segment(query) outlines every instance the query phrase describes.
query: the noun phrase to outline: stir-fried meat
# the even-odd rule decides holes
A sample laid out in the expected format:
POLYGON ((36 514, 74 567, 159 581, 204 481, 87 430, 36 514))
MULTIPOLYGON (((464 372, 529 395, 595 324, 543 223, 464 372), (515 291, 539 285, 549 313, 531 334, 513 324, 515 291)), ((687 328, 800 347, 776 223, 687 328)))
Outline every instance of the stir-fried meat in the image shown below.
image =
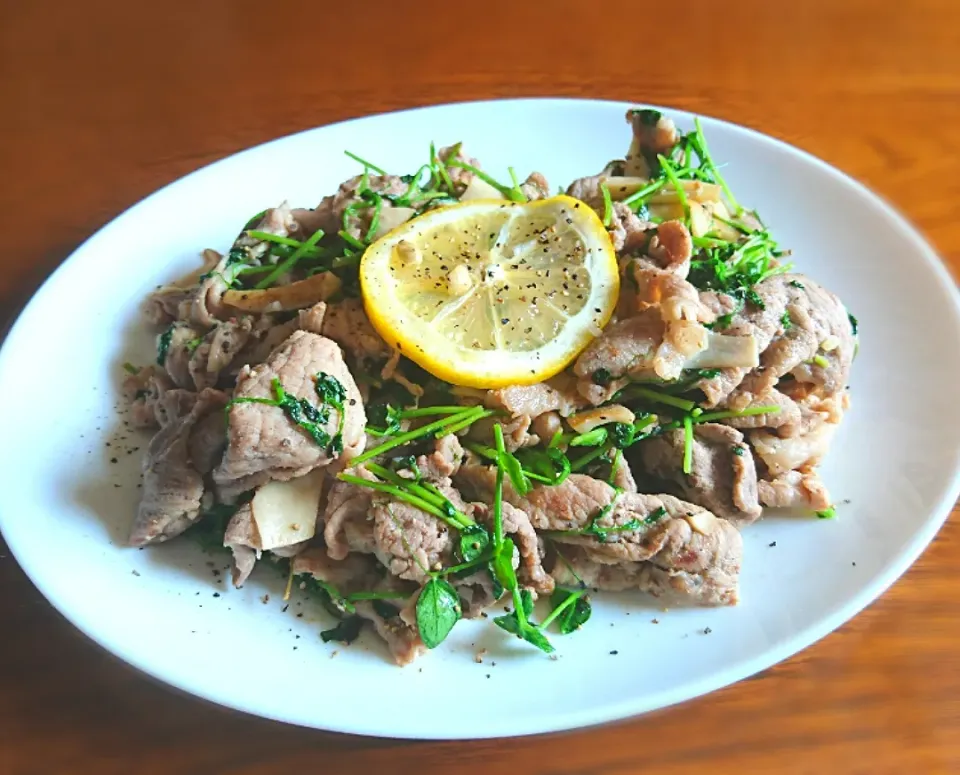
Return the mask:
MULTIPOLYGON (((574 473, 561 485, 554 487, 536 487, 523 498, 507 484, 504 488, 504 499, 527 514, 535 530, 550 531, 549 536, 559 544, 577 546, 584 557, 594 562, 607 565, 650 561, 666 569, 702 574, 721 572, 724 577, 731 576, 732 586, 726 585, 727 602, 735 602, 736 579, 742 548, 738 533, 731 523, 696 505, 682 501, 669 495, 619 494, 607 483, 574 473), (587 531, 591 524, 607 532, 604 539, 587 531), (635 520, 633 529, 622 529, 635 520)), ((456 480, 464 493, 490 501, 495 480, 495 469, 470 465, 462 469, 456 480)), ((690 593, 693 602, 703 602, 692 589, 690 593)))
POLYGON ((232 580, 235 587, 241 587, 249 577, 261 552, 261 542, 250 504, 246 502, 234 514, 228 523, 223 537, 223 546, 231 551, 233 557, 232 580))
MULTIPOLYGON (((668 154, 680 138, 675 125, 671 118, 660 115, 655 111, 647 110, 632 110, 627 112, 626 119, 633 131, 633 142, 631 146, 631 151, 637 150, 644 155, 668 154)), ((628 154, 628 162, 631 160, 628 154)))
POLYGON ((591 559, 581 547, 571 547, 563 552, 566 563, 558 559, 551 571, 557 583, 566 586, 577 586, 580 579, 590 588, 612 591, 636 590, 650 594, 668 604, 690 604, 704 606, 735 605, 738 601, 738 579, 742 558, 742 540, 738 532, 726 523, 727 528, 716 541, 716 550, 708 553, 714 560, 704 565, 696 551, 689 551, 683 542, 686 537, 694 538, 699 536, 692 529, 688 535, 683 527, 684 520, 677 520, 677 537, 670 540, 661 552, 648 561, 620 563, 613 565, 591 559))
POLYGON ((485 442, 492 438, 494 424, 500 424, 504 438, 506 448, 512 452, 520 448, 537 445, 542 439, 535 433, 531 433, 532 420, 530 416, 524 414, 513 418, 493 417, 485 418, 473 424, 470 428, 468 437, 477 441, 485 442))
POLYGON ((639 368, 644 369, 651 360, 662 338, 664 328, 663 321, 654 309, 644 313, 613 323, 581 353, 574 365, 574 373, 581 378, 595 381, 598 373, 605 375, 605 379, 625 376, 639 368))
POLYGON ((546 178, 540 172, 532 172, 524 181, 520 186, 521 191, 528 200, 532 201, 549 198, 551 194, 549 184, 546 178))
POLYGON ((360 299, 351 298, 335 304, 328 305, 323 322, 323 335, 338 343, 348 354, 355 365, 367 365, 388 359, 393 352, 372 327, 360 299))
POLYGON ((805 471, 788 471, 770 480, 761 479, 758 483, 759 500, 764 506, 773 508, 804 509, 812 511, 826 510, 832 504, 828 490, 814 469, 805 471))
MULTIPOLYGON (((845 390, 856 343, 846 309, 838 298, 805 275, 785 274, 768 278, 753 288, 763 303, 762 309, 750 304, 736 314, 722 333, 754 337, 761 353, 759 368, 752 370, 743 368, 723 369, 718 377, 699 383, 711 406, 724 406, 724 401, 737 386, 746 381, 752 394, 760 394, 774 387, 781 378, 789 374, 799 383, 809 385, 823 397, 845 390)), ((734 309, 729 296, 709 292, 701 295, 702 302, 720 316, 734 309)))
MULTIPOLYGON (((400 578, 420 582, 426 581, 428 577, 425 571, 437 570, 452 564, 456 533, 443 521, 403 501, 378 493, 373 497, 370 512, 374 527, 375 554, 391 574, 400 578)), ((460 511, 469 514, 472 510, 446 480, 439 483, 438 488, 460 511)))
POLYGON ((776 411, 727 419, 724 423, 742 430, 762 428, 776 428, 781 435, 789 435, 797 431, 801 422, 801 409, 794 400, 777 389, 772 388, 758 395, 750 392, 745 382, 726 399, 725 408, 735 411, 765 407, 776 407, 776 411))
POLYGON ((320 302, 304 310, 300 310, 298 314, 298 329, 321 335, 323 334, 323 324, 327 307, 326 302, 320 302))
MULTIPOLYGON (((544 551, 541 543, 528 516, 523 510, 505 502, 502 509, 503 530, 505 535, 513 538, 519 554, 518 577, 521 586, 528 588, 539 594, 550 594, 553 590, 553 580, 543 568, 544 551)), ((493 508, 486 503, 474 503, 474 516, 477 522, 493 529, 493 508)))
POLYGON ((143 493, 137 516, 131 531, 129 542, 135 546, 166 540, 180 534, 196 521, 199 516, 204 487, 203 477, 190 456, 191 437, 196 427, 208 414, 221 411, 227 400, 225 394, 211 389, 196 394, 181 390, 169 390, 160 399, 165 423, 149 444, 143 464, 143 493))
MULTIPOLYGON (((159 427, 144 461, 143 499, 129 540, 134 546, 168 539, 196 522, 233 510, 222 541, 233 554, 233 584, 244 584, 264 551, 289 559, 301 585, 353 628, 369 624, 401 666, 425 652, 416 606, 428 581, 443 577, 457 592, 462 617, 478 617, 513 603, 478 536, 457 527, 458 512, 493 534, 497 468, 488 459, 497 428, 513 458, 502 460, 502 533, 512 541, 516 582, 535 597, 549 596, 557 584, 646 592, 666 604, 735 605, 743 547, 738 529, 760 517, 761 506, 823 512, 832 502, 816 471, 850 402, 846 386, 856 346, 856 322, 836 297, 802 274, 777 274, 781 253, 755 214, 734 207, 725 185, 704 182, 703 170, 716 171, 696 132, 683 134, 655 109, 635 109, 626 114, 633 133, 629 152, 597 174, 574 180, 566 191, 602 217, 614 248, 621 284, 611 320, 563 371, 538 384, 481 388, 420 377, 393 335, 382 337, 366 313, 378 300, 355 297, 356 266, 337 260, 335 274, 323 270, 340 233, 369 243, 423 211, 459 200, 500 195, 458 143, 430 153, 429 166, 402 177, 364 170, 313 209, 293 209, 285 202, 245 225, 225 256, 208 250, 194 274, 149 295, 145 315, 158 326, 160 364, 133 371, 124 383, 134 427, 159 427), (416 431, 463 406, 493 411, 444 437, 416 431), (387 441, 377 428, 367 431, 365 402, 388 403, 391 444, 363 465, 356 456, 387 441), (324 239, 291 270, 272 271, 313 234, 324 239), (572 435, 606 428, 607 436, 576 440, 602 446, 565 448, 572 435), (514 464, 525 468, 532 488, 521 497, 514 464), (637 212, 622 201, 636 192, 646 196, 637 212), (475 551, 481 552, 475 565, 450 573, 475 551), (337 478, 342 469, 363 480, 359 486, 337 478), (308 478, 254 492, 266 483, 308 478), (676 182, 660 155, 675 162, 676 182), (290 240, 258 239, 257 230, 290 240), (707 423, 703 410, 724 410, 707 423), (329 277, 344 294, 332 294, 329 277)), ((530 202, 552 195, 546 177, 534 171, 518 187, 530 202)), ((447 258, 438 242, 433 257, 447 258)))
MULTIPOLYGON (((360 394, 336 344, 330 340, 304 331, 295 331, 265 362, 241 372, 233 398, 275 399, 273 382, 276 378, 288 396, 305 400, 314 408, 322 404, 314 385, 317 376, 324 373, 341 383, 346 395, 342 432, 342 451, 320 445, 314 437, 298 426, 283 408, 262 403, 234 403, 229 409, 229 443, 222 462, 213 474, 222 497, 227 500, 271 479, 291 479, 339 458, 347 461, 361 452, 365 439, 364 427, 366 420, 360 394)), ((337 432, 341 412, 328 406, 329 418, 322 428, 332 439, 337 432)))
MULTIPOLYGON (((321 581, 332 586, 344 595, 380 589, 383 585, 375 559, 369 555, 353 554, 340 560, 332 559, 319 548, 310 548, 293 558, 292 572, 297 575, 308 574, 321 581)), ((355 603, 356 614, 371 624, 379 636, 385 641, 392 656, 398 665, 407 665, 426 650, 417 631, 413 609, 417 597, 413 594, 402 609, 392 605, 376 607, 370 601, 359 601, 355 603), (389 608, 397 611, 396 615, 384 616, 389 608)))
POLYGON ((464 460, 465 452, 457 436, 450 434, 433 441, 433 451, 416 457, 417 469, 422 477, 431 481, 439 481, 448 479, 456 474, 464 460))
POLYGON ((158 402, 165 392, 174 387, 169 378, 163 370, 151 365, 140 369, 124 378, 123 391, 125 397, 130 403, 130 419, 133 426, 141 428, 156 427, 165 424, 157 415, 158 402))
MULTIPOLYGON (((323 517, 324 527, 323 534, 329 556, 336 560, 344 560, 351 551, 372 555, 376 548, 374 537, 373 522, 370 514, 373 496, 373 490, 338 480, 334 482, 329 492, 323 517)), ((363 468, 350 469, 350 473, 373 480, 375 478, 363 468)))
POLYGON ((426 651, 410 608, 401 609, 398 615, 390 617, 383 617, 369 601, 360 601, 355 604, 357 614, 372 624, 378 634, 385 642, 396 664, 402 666, 409 664, 426 651))
POLYGON ((788 471, 814 468, 821 460, 828 450, 837 425, 827 422, 821 422, 807 432, 784 438, 778 436, 771 432, 760 430, 750 432, 750 441, 756 454, 764 463, 770 476, 775 477, 788 471))
POLYGON ((613 206, 611 214, 611 222, 608 230, 615 249, 618 254, 632 254, 645 250, 651 238, 651 230, 655 228, 654 224, 643 220, 627 205, 617 201, 613 206))
MULTIPOLYGON (((372 217, 376 210, 372 203, 358 194, 365 176, 357 175, 342 183, 335 195, 325 197, 316 208, 309 219, 309 223, 323 229, 326 234, 335 234, 344 229, 355 238, 363 238, 370 227, 372 217), (344 222, 344 213, 348 216, 344 222)), ((366 180, 366 189, 382 195, 398 196, 406 192, 408 187, 398 176, 388 175, 370 175, 366 180)), ((393 205, 388 198, 383 198, 381 209, 391 209, 393 205)), ((301 220, 307 221, 301 214, 301 220)))
POLYGON ((738 524, 749 523, 758 518, 761 512, 757 494, 757 476, 753 455, 741 432, 728 426, 715 423, 695 424, 692 451, 692 465, 690 474, 683 474, 684 434, 680 429, 669 431, 660 436, 643 441, 634 448, 641 470, 657 480, 657 485, 666 484, 680 496, 738 524))
POLYGON ((440 148, 437 154, 438 160, 445 163, 446 171, 454 187, 454 192, 457 197, 461 196, 475 177, 475 173, 460 166, 454 166, 451 162, 462 162, 479 169, 481 165, 478 160, 463 154, 461 144, 457 144, 440 148))
POLYGON ((189 365, 194 350, 203 337, 203 331, 186 324, 177 322, 160 336, 166 343, 166 352, 161 365, 174 384, 178 387, 190 390, 195 388, 189 365))
POLYGON ((609 176, 604 173, 575 179, 567 188, 566 195, 581 200, 598 212, 602 212, 604 204, 601 188, 601 184, 605 183, 609 176))
POLYGON ((576 393, 575 384, 567 375, 560 375, 548 381, 531 385, 517 385, 487 391, 485 405, 490 408, 503 410, 515 417, 524 416, 536 418, 547 412, 558 412, 563 418, 571 415, 584 405, 583 397, 576 393))

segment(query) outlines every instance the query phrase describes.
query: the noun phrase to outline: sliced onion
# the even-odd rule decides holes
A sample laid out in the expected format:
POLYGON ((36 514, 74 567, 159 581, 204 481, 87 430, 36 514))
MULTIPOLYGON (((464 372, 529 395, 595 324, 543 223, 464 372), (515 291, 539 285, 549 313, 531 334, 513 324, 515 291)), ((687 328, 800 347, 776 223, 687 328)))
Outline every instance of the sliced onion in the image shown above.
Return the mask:
POLYGON ((406 207, 385 207, 381 211, 377 229, 374 235, 374 240, 379 239, 415 216, 416 212, 414 209, 406 207))
POLYGON ((488 199, 501 200, 505 199, 504 195, 496 188, 475 175, 469 183, 460 198, 461 202, 484 199, 488 199))
POLYGON ((572 415, 566 419, 568 423, 578 434, 586 433, 597 427, 613 422, 631 424, 635 421, 635 414, 625 406, 618 404, 612 404, 591 409, 572 415))
POLYGON ((252 514, 260 540, 260 545, 263 550, 275 549, 311 539, 315 535, 317 515, 324 481, 324 470, 317 469, 304 476, 286 481, 271 481, 259 488, 251 502, 252 514))
POLYGON ((685 361, 684 368, 756 368, 759 364, 759 351, 756 339, 752 336, 733 336, 709 332, 707 339, 707 347, 693 355, 685 361))
POLYGON ((337 276, 329 272, 322 272, 297 282, 262 290, 231 290, 224 293, 222 300, 224 304, 246 312, 285 311, 305 308, 329 298, 341 288, 341 282, 337 276))

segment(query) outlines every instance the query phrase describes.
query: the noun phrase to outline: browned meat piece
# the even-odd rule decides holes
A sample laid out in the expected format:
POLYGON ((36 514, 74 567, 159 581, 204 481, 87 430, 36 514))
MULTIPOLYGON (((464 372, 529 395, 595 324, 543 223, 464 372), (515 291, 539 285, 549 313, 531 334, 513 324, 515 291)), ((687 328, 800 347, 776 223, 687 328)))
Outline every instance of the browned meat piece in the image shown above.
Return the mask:
POLYGON ((327 306, 325 302, 319 302, 308 309, 299 311, 298 316, 298 327, 302 330, 317 334, 323 334, 322 329, 327 306))
MULTIPOLYGON (((335 234, 344 228, 343 216, 349 206, 367 204, 368 206, 356 209, 353 214, 348 216, 346 231, 358 239, 365 234, 369 228, 375 209, 359 196, 358 192, 363 176, 357 175, 342 183, 335 195, 325 197, 313 212, 309 219, 304 219, 301 213, 301 221, 308 220, 311 226, 322 228, 328 234, 335 234)), ((405 193, 408 187, 398 176, 390 176, 370 175, 367 180, 367 188, 378 193, 397 196, 405 193)), ((382 209, 388 209, 394 205, 387 199, 383 199, 382 209)))
POLYGON ((320 547, 312 547, 300 553, 293 559, 292 571, 295 575, 309 574, 317 579, 332 585, 342 594, 350 594, 362 591, 370 591, 376 587, 382 575, 378 572, 376 561, 368 555, 352 554, 341 559, 333 559, 320 547))
POLYGON ((567 188, 566 194, 582 201, 598 212, 602 212, 604 205, 601 184, 607 181, 608 175, 602 172, 601 174, 575 179, 567 188))
POLYGON ((795 401, 775 388, 758 395, 751 393, 746 388, 747 380, 731 394, 725 402, 725 408, 737 411, 753 408, 770 406, 778 407, 779 411, 757 415, 730 418, 724 423, 739 429, 776 428, 782 435, 789 435, 795 432, 801 421, 801 409, 795 401))
POLYGON ((770 480, 760 480, 758 484, 759 499, 764 506, 774 508, 803 509, 813 511, 826 510, 831 504, 830 494, 814 469, 808 471, 788 471, 770 480))
MULTIPOLYGON (((513 538, 519 552, 518 579, 521 585, 539 594, 550 594, 554 587, 553 579, 542 566, 544 554, 541 544, 528 516, 525 512, 509 503, 503 503, 502 515, 504 535, 513 538)), ((485 503, 474 503, 474 518, 492 530, 493 526, 493 507, 485 503)))
POLYGON ((500 424, 504 435, 505 447, 511 452, 523 447, 537 445, 540 441, 539 436, 530 432, 532 423, 531 418, 525 414, 520 416, 511 418, 507 421, 501 417, 493 417, 485 418, 473 424, 468 431, 468 437, 479 442, 486 443, 493 437, 493 428, 494 424, 500 424))
POLYGON ((173 385, 168 376, 159 367, 151 365, 140 369, 134 374, 129 375, 124 379, 123 386, 124 397, 130 401, 130 418, 133 425, 141 428, 156 427, 162 424, 155 413, 159 400, 166 391, 172 389, 173 385))
MULTIPOLYGON (((360 394, 336 344, 330 340, 308 332, 296 331, 262 364, 244 369, 239 376, 234 398, 274 399, 272 381, 277 378, 287 394, 318 406, 320 401, 315 389, 316 375, 323 373, 339 381, 346 393, 342 452, 322 447, 281 408, 259 403, 234 403, 229 410, 229 442, 222 463, 213 473, 222 498, 226 503, 239 494, 272 479, 292 479, 337 459, 348 460, 361 452, 365 439, 364 427, 366 420, 360 394)), ((332 407, 324 430, 332 436, 337 432, 339 412, 332 407)))
POLYGON ((373 328, 364 310, 362 300, 351 298, 335 304, 328 305, 323 322, 323 335, 338 343, 349 355, 353 363, 358 364, 383 361, 389 358, 393 352, 373 328))
POLYGON ((532 201, 549 198, 551 194, 548 181, 540 172, 532 172, 520 186, 521 191, 528 200, 532 201))
POLYGON ((645 312, 609 325, 601 336, 591 342, 578 358, 573 369, 577 376, 590 382, 597 372, 606 372, 609 377, 615 378, 627 375, 639 368, 646 369, 663 337, 664 325, 658 311, 651 309, 645 312))
POLYGON ((451 478, 458 471, 465 455, 464 450, 457 436, 449 434, 433 442, 434 451, 417 457, 416 464, 421 476, 432 481, 438 481, 451 478))
POLYGON ((574 381, 564 374, 553 378, 549 381, 531 385, 516 385, 488 391, 484 403, 488 408, 505 410, 514 417, 523 416, 536 418, 547 412, 558 412, 563 418, 572 414, 585 405, 583 397, 576 393, 574 381))
MULTIPOLYGON (((595 589, 613 591, 635 590, 647 593, 669 604, 691 604, 705 606, 735 605, 738 601, 738 582, 742 553, 742 540, 736 529, 727 524, 715 552, 698 554, 690 551, 684 546, 685 532, 680 526, 676 539, 668 543, 660 553, 648 561, 622 563, 614 565, 602 563, 590 558, 582 548, 572 547, 564 550, 564 556, 577 575, 563 562, 558 559, 551 571, 557 583, 566 586, 577 586, 581 578, 587 586, 595 589), (708 563, 700 559, 707 556, 711 558, 708 563)), ((691 530, 689 537, 693 538, 698 535, 691 530)), ((678 526, 685 521, 678 519, 678 526)))
MULTIPOLYGON (((762 310, 750 304, 735 315, 723 334, 752 335, 757 341, 761 352, 760 367, 751 373, 749 369, 723 369, 717 378, 700 382, 700 386, 707 396, 710 406, 723 406, 726 398, 750 374, 748 388, 751 393, 760 394, 774 387, 783 376, 790 374, 800 383, 808 385, 822 396, 829 396, 845 389, 856 343, 846 309, 837 297, 806 276, 793 274, 773 276, 754 287, 763 302, 762 310), (815 358, 826 363, 825 367, 813 362, 815 358)), ((732 303, 729 297, 712 293, 701 294, 701 301, 719 315, 731 311, 732 303)))
POLYGON ((749 437, 755 453, 764 464, 769 477, 775 477, 792 470, 808 470, 818 465, 829 449, 837 424, 822 421, 810 426, 808 430, 789 437, 782 437, 765 430, 757 430, 750 432, 749 437))
MULTIPOLYGON (((237 264, 232 256, 237 249, 245 253, 245 262, 257 264, 266 256, 270 248, 267 243, 250 237, 245 232, 235 241, 232 251, 223 257, 211 250, 204 251, 205 271, 197 278, 197 284, 189 289, 179 304, 176 317, 205 331, 215 325, 218 321, 230 317, 232 313, 222 302, 223 295, 229 288, 229 280, 233 277, 237 264)), ((288 205, 284 202, 279 207, 269 209, 253 229, 281 236, 287 236, 298 231, 299 227, 288 205)))
POLYGON ((222 297, 229 287, 224 278, 230 259, 228 255, 221 257, 208 275, 201 279, 197 287, 191 290, 185 299, 179 304, 178 316, 180 320, 189 322, 205 329, 215 325, 218 319, 227 316, 226 308, 222 303, 222 297))
MULTIPOLYGON (((384 585, 375 560, 371 555, 352 554, 340 560, 331 559, 321 548, 311 548, 297 555, 293 561, 293 573, 298 574, 309 574, 319 580, 332 585, 342 594, 382 589, 384 585)), ((426 650, 416 629, 414 608, 417 594, 413 588, 409 600, 392 601, 403 604, 396 616, 383 617, 369 601, 360 601, 355 604, 357 614, 370 623, 378 634, 386 643, 394 660, 400 665, 407 665, 426 650)), ((391 588, 401 592, 400 586, 394 582, 391 588)))
MULTIPOLYGON (((553 531, 549 536, 564 547, 560 552, 587 560, 586 567, 609 566, 607 577, 627 579, 620 588, 634 586, 657 594, 673 587, 676 598, 703 605, 736 603, 737 578, 742 550, 740 536, 731 523, 698 506, 667 495, 619 494, 607 483, 575 473, 558 487, 536 487, 523 499, 508 485, 504 486, 504 499, 525 512, 536 530, 553 531), (559 531, 583 531, 596 517, 598 526, 609 529, 637 520, 641 525, 634 529, 608 533, 604 541, 594 536, 559 531), (662 581, 641 586, 633 582, 641 570, 637 565, 650 565, 647 574, 654 573, 662 581), (662 578, 679 576, 677 583, 663 584, 662 578)), ((491 500, 496 471, 489 467, 468 466, 461 469, 456 481, 466 495, 491 500)), ((551 573, 562 583, 576 583, 557 574, 563 562, 558 562, 551 573)), ((595 585, 585 576, 588 585, 595 585)))
POLYGON ((178 318, 180 305, 190 297, 190 289, 176 285, 167 285, 159 288, 148 296, 144 305, 144 312, 149 322, 157 326, 168 326, 178 318))
POLYGON ((655 228, 654 224, 645 221, 639 218, 629 206, 617 201, 613 206, 610 226, 608 230, 617 254, 629 254, 645 250, 651 238, 651 230, 655 228))
POLYGON ((757 475, 753 455, 741 432, 728 426, 714 423, 695 424, 691 474, 687 475, 682 472, 684 444, 683 430, 677 429, 639 443, 633 450, 641 470, 661 483, 666 483, 682 497, 738 524, 751 523, 761 515, 761 509, 757 494, 757 475))
POLYGON ((631 125, 633 132, 633 138, 625 162, 625 169, 628 174, 649 178, 651 162, 655 162, 657 154, 667 155, 680 139, 673 121, 652 110, 629 110, 626 116, 627 123, 631 125))
POLYGON ((251 337, 254 326, 254 319, 248 315, 219 322, 198 344, 196 339, 187 343, 186 349, 189 356, 188 369, 192 383, 197 390, 217 385, 222 372, 229 372, 231 364, 247 344, 251 337))
POLYGON ((177 322, 159 336, 160 341, 168 342, 162 365, 169 377, 177 387, 193 390, 195 386, 190 370, 190 361, 194 350, 204 335, 204 331, 182 323, 177 322))
POLYGON ((457 197, 461 196, 475 176, 473 172, 458 166, 449 166, 451 162, 456 160, 467 163, 476 168, 481 168, 478 160, 462 153, 461 143, 449 146, 443 147, 437 153, 437 158, 447 164, 446 171, 454 186, 454 192, 457 197))
POLYGON ((356 611, 362 617, 372 623, 379 636, 385 641, 396 664, 403 666, 409 664, 426 651, 415 622, 415 616, 412 612, 415 601, 415 597, 409 605, 400 611, 399 615, 386 618, 380 615, 371 602, 363 601, 356 603, 356 611))
MULTIPOLYGON (((400 578, 424 583, 428 577, 425 572, 452 565, 456 534, 445 522, 405 502, 394 499, 387 495, 378 493, 373 496, 370 514, 374 524, 375 554, 391 574, 400 578)), ((446 480, 436 484, 441 492, 461 511, 469 515, 472 510, 446 480)))
POLYGON ((158 413, 164 420, 162 427, 150 442, 143 463, 143 484, 141 501, 129 540, 131 545, 138 546, 166 540, 180 534, 196 521, 199 516, 204 487, 203 478, 190 455, 191 437, 198 424, 209 414, 221 411, 228 398, 220 391, 208 390, 196 394, 181 390, 169 390, 161 397, 158 413))
POLYGON ((292 333, 300 328, 299 318, 280 322, 276 316, 269 314, 263 314, 255 319, 252 330, 246 343, 227 368, 223 372, 224 376, 228 376, 235 380, 237 376, 244 366, 258 364, 264 362, 276 348, 280 346, 292 333))
POLYGON ((261 542, 253 516, 251 507, 249 503, 241 506, 234 514, 227 525, 223 540, 223 546, 231 550, 233 557, 232 579, 234 586, 239 588, 247 579, 253 570, 261 552, 261 542))
MULTIPOLYGON (((370 516, 373 494, 372 490, 337 480, 333 483, 329 493, 323 517, 324 525, 324 540, 327 546, 327 553, 333 560, 344 560, 349 552, 374 553, 376 549, 373 528, 373 522, 370 516)), ((375 478, 362 467, 357 469, 351 469, 350 473, 370 479, 375 478)))
POLYGON ((224 412, 217 411, 207 414, 197 421, 190 435, 188 447, 189 455, 195 469, 204 476, 211 473, 221 460, 227 443, 227 426, 226 417, 224 412))

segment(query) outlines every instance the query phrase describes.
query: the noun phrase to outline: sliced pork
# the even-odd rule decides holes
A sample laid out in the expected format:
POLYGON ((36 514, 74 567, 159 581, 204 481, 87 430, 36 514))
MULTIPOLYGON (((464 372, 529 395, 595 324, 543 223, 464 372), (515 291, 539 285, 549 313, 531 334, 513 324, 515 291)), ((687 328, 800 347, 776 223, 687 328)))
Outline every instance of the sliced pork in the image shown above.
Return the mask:
POLYGON ((228 398, 220 391, 206 390, 198 394, 180 390, 169 390, 160 399, 161 411, 165 422, 149 444, 143 464, 143 493, 137 516, 131 531, 129 542, 133 547, 166 540, 183 532, 198 519, 205 487, 203 477, 190 455, 191 437, 200 422, 211 413, 221 412, 228 398))
POLYGON ((729 426, 716 423, 694 424, 691 473, 683 474, 684 432, 680 429, 669 431, 660 436, 645 440, 636 445, 632 451, 642 471, 657 481, 654 487, 664 486, 684 498, 738 524, 750 523, 762 514, 757 493, 757 475, 753 455, 741 432, 729 426))
MULTIPOLYGON (((365 441, 364 427, 366 420, 360 394, 336 344, 328 339, 305 331, 295 331, 265 362, 241 372, 229 412, 229 442, 221 464, 213 474, 223 499, 228 500, 271 479, 291 479, 338 459, 348 460, 361 452, 365 441), (236 400, 250 398, 268 401, 277 398, 273 384, 276 379, 288 395, 305 401, 314 408, 323 405, 316 389, 318 375, 330 376, 339 382, 345 393, 341 451, 330 444, 324 446, 295 422, 288 410, 262 403, 241 403, 236 400)), ((328 406, 329 418, 321 427, 331 439, 337 434, 341 411, 328 406)))

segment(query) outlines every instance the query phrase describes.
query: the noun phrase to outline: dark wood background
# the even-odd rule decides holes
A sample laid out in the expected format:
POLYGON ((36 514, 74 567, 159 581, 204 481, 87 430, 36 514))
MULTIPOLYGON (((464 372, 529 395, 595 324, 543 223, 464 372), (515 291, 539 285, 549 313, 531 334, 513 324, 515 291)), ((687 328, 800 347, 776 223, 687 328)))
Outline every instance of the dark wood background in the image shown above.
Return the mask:
MULTIPOLYGON (((11 317, 45 276, 91 233, 151 191, 203 165, 254 144, 301 129, 380 111, 459 100, 527 95, 570 95, 654 102, 727 118, 787 140, 831 162, 887 197, 922 229, 954 270, 960 265, 960 4, 955 0, 740 0, 734 3, 542 2, 252 2, 248 0, 29 2, 0 2, 0 311, 11 317)), ((0 773, 150 774, 154 773, 433 772, 569 775, 641 772, 931 773, 960 771, 960 618, 957 604, 960 531, 952 519, 914 568, 877 603, 823 642, 753 679, 676 708, 608 727, 557 736, 472 743, 416 743, 363 739, 292 728, 230 712, 169 691, 117 662, 72 630, 39 596, 0 543, 0 773)))

